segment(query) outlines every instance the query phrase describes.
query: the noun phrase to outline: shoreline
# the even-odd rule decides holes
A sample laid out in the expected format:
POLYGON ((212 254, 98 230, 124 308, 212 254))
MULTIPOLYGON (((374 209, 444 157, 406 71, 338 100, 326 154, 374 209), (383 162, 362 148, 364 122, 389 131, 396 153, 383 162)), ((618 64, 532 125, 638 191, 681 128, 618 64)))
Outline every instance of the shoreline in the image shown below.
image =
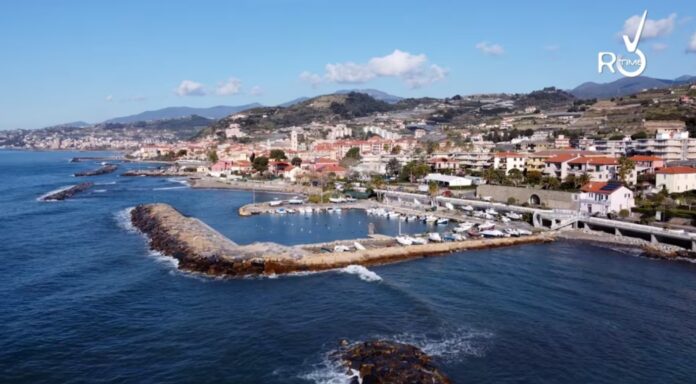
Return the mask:
POLYGON ((319 188, 313 187, 289 184, 279 184, 277 185, 265 183, 230 181, 222 181, 207 177, 203 177, 195 179, 188 177, 189 187, 196 189, 226 189, 244 191, 250 191, 254 190, 258 191, 292 195, 307 195, 320 193, 319 188))

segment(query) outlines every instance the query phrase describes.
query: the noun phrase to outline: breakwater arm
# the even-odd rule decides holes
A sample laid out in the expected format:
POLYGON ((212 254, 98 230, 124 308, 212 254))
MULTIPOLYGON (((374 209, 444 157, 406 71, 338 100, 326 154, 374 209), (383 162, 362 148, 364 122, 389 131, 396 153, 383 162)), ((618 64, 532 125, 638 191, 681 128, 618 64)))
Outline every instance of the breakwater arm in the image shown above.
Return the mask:
POLYGON ((267 275, 306 271, 319 271, 340 268, 355 264, 362 265, 371 265, 391 263, 432 255, 436 255, 471 249, 480 249, 552 241, 552 236, 542 234, 520 237, 481 239, 442 243, 434 243, 404 247, 400 246, 394 241, 385 243, 378 247, 350 252, 316 252, 316 248, 311 245, 289 247, 274 243, 256 243, 242 246, 238 245, 197 219, 184 216, 171 206, 164 204, 139 205, 131 211, 132 224, 148 236, 151 248, 178 259, 180 269, 215 275, 240 276, 247 275, 267 275))
POLYGON ((108 164, 94 170, 91 170, 78 172, 73 175, 76 177, 91 176, 95 176, 107 174, 114 172, 118 167, 117 165, 112 164, 108 164))
POLYGON ((45 201, 58 201, 67 199, 81 192, 85 191, 93 186, 93 183, 85 182, 48 194, 40 198, 40 200, 45 201))

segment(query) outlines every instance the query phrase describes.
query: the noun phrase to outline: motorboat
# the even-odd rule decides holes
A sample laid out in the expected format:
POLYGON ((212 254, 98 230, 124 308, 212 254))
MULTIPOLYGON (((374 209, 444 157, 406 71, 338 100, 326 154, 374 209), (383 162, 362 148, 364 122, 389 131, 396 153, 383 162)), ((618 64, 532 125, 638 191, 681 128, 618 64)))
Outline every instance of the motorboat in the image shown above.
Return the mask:
POLYGON ((292 209, 288 209, 287 208, 286 213, 291 214, 297 213, 296 212, 296 210, 292 209))
POLYGON ((387 213, 389 214, 387 215, 389 219, 395 219, 400 217, 401 215, 399 213, 392 211, 387 213))
POLYGON ((331 212, 336 213, 341 213, 342 211, 342 209, 338 207, 329 208, 331 209, 331 212))
POLYGON ((488 213, 484 213, 483 216, 486 220, 495 220, 495 215, 492 215, 488 213))
POLYGON ((435 242, 442 242, 443 240, 441 236, 438 232, 430 232, 428 236, 428 240, 435 242))
POLYGON ((448 202, 446 204, 445 202, 445 207, 449 210, 453 210, 455 209, 453 204, 448 202))
POLYGON ((278 199, 269 202, 269 206, 273 207, 282 205, 283 203, 283 201, 281 200, 276 200, 278 199))
POLYGON ((356 199, 355 198, 351 196, 347 196, 346 198, 345 196, 345 201, 348 202, 354 202, 358 200, 356 199))
POLYGON ((438 218, 434 216, 426 216, 424 220, 427 223, 434 223, 438 221, 438 218))
POLYGON ((532 235, 532 232, 528 230, 524 229, 517 229, 517 233, 518 232, 520 236, 525 236, 532 235))
POLYGON ((477 238, 481 236, 481 235, 478 231, 473 228, 466 232, 469 237, 477 238))
POLYGON ((395 239, 399 244, 407 246, 413 244, 413 239, 407 236, 397 236, 395 239))
POLYGON ((447 218, 439 218, 441 219, 437 219, 436 223, 439 225, 445 225, 449 223, 449 219, 447 218))
POLYGON ((504 215, 507 217, 513 220, 520 220, 524 217, 522 215, 514 212, 508 212, 504 215))
POLYGON ((495 228, 495 223, 491 222, 487 222, 483 223, 477 225, 479 231, 487 230, 491 230, 495 228))
POLYGON ((494 216, 499 214, 496 210, 492 208, 489 208, 485 210, 485 213, 492 215, 494 215, 494 216))
POLYGON ((367 249, 363 246, 363 245, 358 242, 354 242, 353 244, 356 249, 356 250, 363 251, 367 249))
POLYGON ((330 197, 329 200, 332 203, 342 203, 346 202, 346 199, 342 197, 330 197))
POLYGON ((286 214, 287 212, 288 211, 284 208, 282 207, 275 209, 275 213, 280 214, 286 214))
POLYGON ((347 246, 343 245, 336 245, 334 248, 334 252, 339 252, 337 253, 346 252, 350 250, 351 249, 347 246))
POLYGON ((507 217, 503 216, 501 216, 500 219, 503 223, 507 223, 511 222, 511 219, 507 217))
POLYGON ((504 233, 514 237, 519 237, 520 235, 519 231, 514 228, 505 228, 503 231, 504 233))
POLYGON ((468 222, 462 222, 456 227, 452 230, 456 233, 462 233, 467 231, 473 227, 474 225, 474 223, 468 222))
POLYGON ((504 237, 505 235, 505 233, 499 230, 492 229, 490 230, 484 230, 480 232, 481 235, 485 237, 504 237))
POLYGON ((485 216, 486 215, 485 212, 481 211, 474 211, 472 214, 472 216, 480 218, 485 216))
POLYGON ((420 245, 427 244, 427 239, 420 237, 410 237, 412 244, 416 244, 420 245))
POLYGON ((418 217, 414 215, 410 216, 408 216, 406 217, 406 221, 410 222, 417 221, 418 219, 418 217))
POLYGON ((313 209, 310 207, 305 207, 304 212, 306 214, 311 214, 313 213, 313 209))
POLYGON ((465 240, 465 236, 461 234, 457 233, 454 233, 451 235, 454 241, 461 241, 465 240))
POLYGON ((288 200, 288 203, 291 204, 296 205, 303 204, 304 202, 304 200, 296 196, 291 199, 288 200))
POLYGON ((461 209, 468 212, 474 211, 474 208, 470 205, 465 205, 467 206, 462 206, 461 209))

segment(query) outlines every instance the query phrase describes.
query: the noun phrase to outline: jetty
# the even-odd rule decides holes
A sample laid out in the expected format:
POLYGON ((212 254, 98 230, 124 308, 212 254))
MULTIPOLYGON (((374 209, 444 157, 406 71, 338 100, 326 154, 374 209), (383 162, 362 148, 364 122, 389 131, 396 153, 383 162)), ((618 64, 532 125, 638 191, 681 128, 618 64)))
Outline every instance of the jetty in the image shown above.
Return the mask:
POLYGON ((177 259, 179 269, 217 276, 272 275, 296 272, 319 271, 341 268, 351 265, 359 265, 368 266, 399 262, 407 260, 468 250, 482 249, 552 241, 554 237, 544 232, 527 236, 479 239, 405 246, 401 246, 394 240, 380 239, 379 243, 371 244, 363 250, 323 252, 322 247, 315 244, 288 246, 272 243, 255 243, 247 245, 238 245, 198 219, 185 216, 167 204, 149 204, 136 206, 131 212, 131 223, 148 237, 151 248, 177 259))
POLYGON ((140 176, 155 177, 185 177, 193 175, 191 172, 184 172, 176 170, 166 169, 161 169, 136 169, 127 171, 122 173, 121 176, 132 177, 140 176))
POLYGON ((41 198, 42 201, 59 201, 67 199, 81 192, 85 191, 93 186, 93 183, 89 182, 85 182, 66 188, 50 193, 46 195, 41 198))
POLYGON ((107 164, 95 170, 90 170, 73 173, 75 177, 96 176, 107 174, 114 172, 118 167, 117 165, 113 164, 107 164))

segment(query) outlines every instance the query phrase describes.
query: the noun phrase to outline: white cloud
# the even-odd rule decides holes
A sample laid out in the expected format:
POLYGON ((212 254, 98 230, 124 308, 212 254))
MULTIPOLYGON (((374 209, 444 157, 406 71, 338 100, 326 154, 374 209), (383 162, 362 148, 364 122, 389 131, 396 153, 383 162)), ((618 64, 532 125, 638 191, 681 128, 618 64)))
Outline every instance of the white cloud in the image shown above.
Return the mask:
POLYGON ((112 102, 113 100, 113 96, 111 95, 107 95, 109 96, 106 96, 105 100, 108 102, 112 102))
POLYGON ((481 42, 477 44, 476 44, 475 48, 478 49, 485 54, 491 56, 500 56, 504 54, 504 49, 501 45, 497 44, 493 44, 486 42, 481 42))
POLYGON ((662 43, 656 42, 651 45, 652 50, 656 52, 661 52, 667 49, 668 47, 668 45, 664 43, 662 43))
POLYGON ((206 94, 205 88, 203 84, 194 81, 188 80, 183 80, 177 88, 175 92, 180 96, 202 96, 206 94))
MULTIPOLYGON (((646 19, 641 38, 646 38, 644 39, 659 37, 669 35, 674 29, 677 16, 677 13, 671 13, 668 17, 661 19, 646 19)), ((633 15, 624 22, 624 26, 620 35, 626 35, 633 40, 643 15, 633 15)))
POLYGON ((318 87, 321 84, 322 80, 321 76, 317 74, 306 71, 304 71, 299 75, 300 80, 309 84, 314 88, 318 87))
POLYGON ((241 90, 242 83, 239 79, 232 77, 224 82, 219 84, 216 90, 216 94, 222 96, 228 96, 238 94, 241 90))
POLYGON ((263 94, 264 92, 263 88, 257 85, 255 86, 253 86, 249 92, 250 95, 253 96, 258 96, 263 94))
POLYGON ((696 53, 696 33, 694 33, 691 37, 691 38, 686 50, 689 53, 696 53))
POLYGON ((370 58, 366 64, 361 64, 350 62, 326 64, 324 76, 306 71, 300 74, 300 79, 315 87, 324 81, 335 83, 364 83, 370 80, 381 77, 393 77, 401 79, 409 88, 418 88, 443 79, 447 76, 447 70, 434 64, 427 66, 428 60, 425 54, 416 55, 397 49, 385 56, 370 58))

